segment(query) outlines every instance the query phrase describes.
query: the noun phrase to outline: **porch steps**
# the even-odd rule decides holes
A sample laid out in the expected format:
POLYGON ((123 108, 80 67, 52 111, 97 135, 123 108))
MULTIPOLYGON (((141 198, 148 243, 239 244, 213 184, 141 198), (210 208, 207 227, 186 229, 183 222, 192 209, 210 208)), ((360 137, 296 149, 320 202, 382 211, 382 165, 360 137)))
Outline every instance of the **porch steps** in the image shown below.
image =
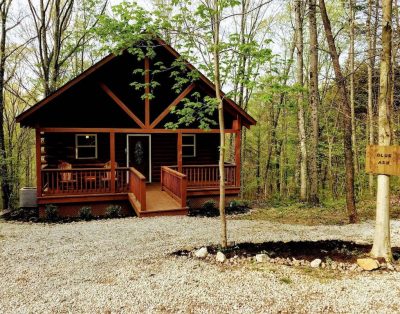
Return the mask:
POLYGON ((188 207, 181 208, 180 204, 174 199, 165 192, 160 190, 148 190, 146 193, 146 202, 147 206, 146 210, 141 210, 140 205, 137 201, 133 193, 128 193, 128 199, 137 216, 140 217, 166 216, 181 215, 188 215, 188 207))

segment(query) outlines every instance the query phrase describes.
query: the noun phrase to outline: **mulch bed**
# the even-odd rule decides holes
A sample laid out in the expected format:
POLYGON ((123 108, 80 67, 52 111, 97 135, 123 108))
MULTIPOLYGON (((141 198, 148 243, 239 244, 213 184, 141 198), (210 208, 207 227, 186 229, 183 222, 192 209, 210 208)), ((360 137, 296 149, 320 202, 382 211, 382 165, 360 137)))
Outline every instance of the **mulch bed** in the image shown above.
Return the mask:
MULTIPOLYGON (((236 256, 242 258, 252 257, 258 254, 265 253, 271 258, 294 258, 298 260, 302 260, 311 261, 315 259, 327 260, 329 259, 339 263, 355 263, 357 259, 368 254, 371 249, 371 245, 365 244, 359 244, 354 242, 337 240, 325 240, 321 241, 303 241, 281 242, 247 243, 241 243, 237 244, 232 247, 225 250, 221 250, 219 246, 207 246, 209 254, 215 254, 219 251, 223 252, 228 259, 236 256)), ((400 259, 400 248, 396 247, 392 249, 395 261, 400 259)), ((191 251, 185 250, 181 250, 174 253, 174 255, 183 256, 189 256, 191 251)))
POLYGON ((7 221, 25 222, 36 223, 56 223, 60 224, 65 223, 69 223, 83 221, 97 220, 112 219, 125 218, 129 216, 110 217, 104 216, 92 216, 86 219, 78 217, 60 217, 53 219, 39 218, 39 212, 37 208, 22 208, 11 211, 7 210, 2 213, 0 217, 7 221))
MULTIPOLYGON (((188 216, 197 217, 218 217, 219 215, 219 209, 215 208, 211 208, 205 207, 207 208, 202 207, 204 208, 199 208, 195 209, 189 208, 189 211, 188 216)), ((235 215, 248 213, 250 211, 250 207, 246 206, 227 206, 225 210, 226 215, 235 215)))

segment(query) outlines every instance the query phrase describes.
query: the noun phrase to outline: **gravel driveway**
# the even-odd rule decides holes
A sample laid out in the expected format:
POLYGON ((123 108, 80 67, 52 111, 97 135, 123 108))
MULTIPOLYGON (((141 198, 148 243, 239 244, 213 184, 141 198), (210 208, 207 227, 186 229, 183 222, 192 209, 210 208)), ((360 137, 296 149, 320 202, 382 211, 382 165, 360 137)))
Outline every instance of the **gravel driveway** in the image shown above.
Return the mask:
MULTIPOLYGON (((218 242, 219 220, 215 218, 160 217, 142 219, 132 218, 53 225, 9 223, 0 222, 0 313, 15 313, 82 312, 86 313, 185 312, 205 313, 228 312, 252 313, 257 312, 400 312, 400 273, 366 273, 325 277, 317 270, 307 271, 285 266, 271 265, 248 267, 229 267, 213 265, 203 261, 170 256, 170 252, 190 246, 199 246, 218 242)), ((311 227, 274 224, 263 221, 229 220, 229 240, 242 241, 342 239, 363 242, 372 242, 373 225, 367 223, 356 225, 311 227)), ((393 246, 400 246, 400 222, 394 220, 392 232, 393 246)))

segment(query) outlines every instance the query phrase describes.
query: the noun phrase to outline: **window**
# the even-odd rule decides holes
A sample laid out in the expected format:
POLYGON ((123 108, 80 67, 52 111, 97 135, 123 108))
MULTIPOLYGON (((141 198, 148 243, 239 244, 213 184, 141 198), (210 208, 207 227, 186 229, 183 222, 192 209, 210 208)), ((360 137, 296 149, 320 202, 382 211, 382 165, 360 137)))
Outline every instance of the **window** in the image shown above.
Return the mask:
POLYGON ((185 157, 196 157, 196 138, 194 134, 183 134, 182 137, 182 156, 185 157))
POLYGON ((75 145, 76 159, 96 159, 97 157, 97 135, 95 134, 76 134, 75 139, 75 145))

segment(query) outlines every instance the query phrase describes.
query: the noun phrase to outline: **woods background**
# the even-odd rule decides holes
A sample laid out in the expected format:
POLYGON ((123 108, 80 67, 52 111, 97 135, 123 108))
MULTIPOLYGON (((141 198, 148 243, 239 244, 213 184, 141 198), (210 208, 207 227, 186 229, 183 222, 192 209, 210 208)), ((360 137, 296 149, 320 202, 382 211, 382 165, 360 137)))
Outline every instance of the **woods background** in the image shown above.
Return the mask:
MULTIPOLYGON (((353 155, 351 162, 354 173, 355 199, 375 194, 374 176, 365 174, 365 146, 377 142, 377 98, 379 94, 379 62, 381 54, 381 1, 373 0, 325 1, 345 86, 341 89, 332 60, 332 51, 326 39, 321 11, 320 1, 310 0, 239 0, 232 4, 231 11, 221 23, 221 42, 227 46, 220 54, 222 89, 258 121, 257 125, 243 133, 242 167, 243 197, 252 200, 297 200, 315 204, 332 200, 337 201, 344 199, 349 172, 345 164, 345 138, 350 135, 353 155), (343 89, 347 94, 349 109, 343 103, 343 89)), ((203 1, 186 1, 158 0, 119 4, 96 0, 23 0, 5 0, 0 2, 0 167, 3 208, 15 208, 18 204, 18 192, 21 186, 35 186, 34 135, 31 130, 19 128, 15 121, 17 115, 98 61, 105 53, 104 19, 111 17, 122 22, 124 17, 137 20, 131 26, 143 25, 138 31, 145 31, 157 20, 159 27, 158 32, 180 52, 191 51, 187 56, 206 76, 213 77, 212 56, 209 52, 207 39, 202 42, 202 28, 193 29, 203 14, 189 10, 203 1), (194 34, 198 40, 192 40, 194 34)), ((392 80, 390 117, 393 144, 398 144, 400 133, 399 92, 399 66, 400 22, 398 1, 394 1, 392 59, 392 80)), ((398 180, 394 179, 391 184, 395 192, 400 188, 398 180)), ((233 153, 231 140, 227 137, 228 155, 233 153)))

